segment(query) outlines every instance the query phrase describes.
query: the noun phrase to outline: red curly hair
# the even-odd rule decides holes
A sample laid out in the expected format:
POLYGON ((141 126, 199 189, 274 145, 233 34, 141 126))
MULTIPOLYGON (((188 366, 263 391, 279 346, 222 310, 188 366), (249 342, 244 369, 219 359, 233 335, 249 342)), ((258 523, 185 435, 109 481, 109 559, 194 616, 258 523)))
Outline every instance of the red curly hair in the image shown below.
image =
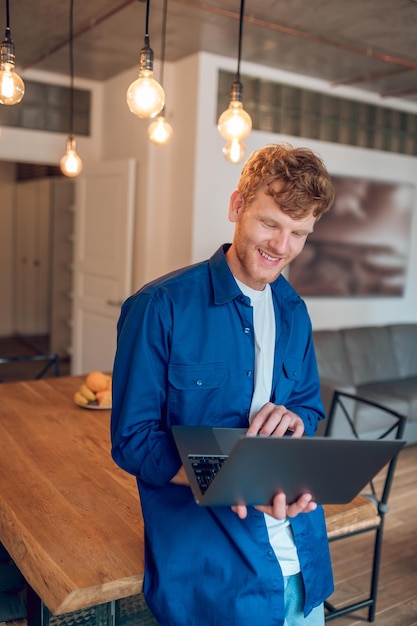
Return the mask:
POLYGON ((295 219, 302 219, 311 214, 318 219, 331 207, 334 201, 334 193, 331 178, 322 160, 309 149, 305 148, 295 148, 288 144, 279 145, 273 144, 256 151, 251 155, 242 170, 238 184, 238 188, 245 200, 246 204, 251 204, 258 189, 265 188, 265 193, 273 198, 280 209, 295 219))

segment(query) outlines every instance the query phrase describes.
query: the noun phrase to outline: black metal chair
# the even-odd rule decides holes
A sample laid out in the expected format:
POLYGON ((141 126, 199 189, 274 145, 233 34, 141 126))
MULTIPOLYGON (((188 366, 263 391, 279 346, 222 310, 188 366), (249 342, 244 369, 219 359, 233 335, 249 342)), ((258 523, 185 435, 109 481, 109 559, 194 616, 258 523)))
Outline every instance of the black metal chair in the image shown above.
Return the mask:
MULTIPOLYGON (((370 532, 374 533, 373 554, 371 566, 370 589, 365 598, 343 606, 337 607, 328 601, 325 602, 326 615, 325 622, 350 613, 368 607, 368 621, 372 622, 375 618, 379 574, 385 515, 389 512, 388 502, 398 455, 398 453, 369 485, 370 489, 369 493, 363 492, 346 505, 324 505, 327 531, 329 542, 345 539, 360 534, 370 532)), ((325 436, 332 436, 336 418, 340 426, 340 420, 344 419, 353 438, 361 438, 357 424, 361 423, 358 408, 368 407, 377 411, 380 416, 384 415, 383 426, 375 438, 380 439, 391 438, 402 439, 406 422, 405 416, 390 408, 365 398, 336 390, 333 397, 325 432, 325 436)))
POLYGON ((0 357, 0 382, 5 382, 5 380, 16 380, 24 378, 29 379, 42 379, 50 370, 54 376, 60 376, 60 363, 58 354, 52 353, 47 354, 42 354, 15 356, 0 357), (22 364, 29 366, 25 370, 25 375, 20 374, 22 364), (11 371, 6 375, 6 370, 2 367, 10 366, 11 371))

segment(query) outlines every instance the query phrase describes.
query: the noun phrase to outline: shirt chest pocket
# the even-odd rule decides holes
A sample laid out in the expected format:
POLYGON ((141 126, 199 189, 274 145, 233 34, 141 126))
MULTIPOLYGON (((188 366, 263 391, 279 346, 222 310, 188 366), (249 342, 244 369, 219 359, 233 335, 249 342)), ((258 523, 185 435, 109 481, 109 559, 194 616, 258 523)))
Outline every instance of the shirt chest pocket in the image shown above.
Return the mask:
POLYGON ((302 376, 303 368, 303 364, 302 360, 292 357, 287 357, 284 361, 283 365, 283 369, 286 377, 292 381, 296 382, 301 380, 302 376))
POLYGON ((202 365, 170 365, 168 369, 168 402, 167 409, 175 423, 191 423, 198 424, 211 423, 221 419, 221 407, 225 400, 228 376, 227 366, 223 363, 214 363, 202 365))
POLYGON ((286 404, 289 400, 294 389, 298 382, 302 380, 303 370, 303 361, 294 357, 286 357, 282 364, 281 376, 278 376, 277 383, 272 395, 272 401, 278 404, 286 404))

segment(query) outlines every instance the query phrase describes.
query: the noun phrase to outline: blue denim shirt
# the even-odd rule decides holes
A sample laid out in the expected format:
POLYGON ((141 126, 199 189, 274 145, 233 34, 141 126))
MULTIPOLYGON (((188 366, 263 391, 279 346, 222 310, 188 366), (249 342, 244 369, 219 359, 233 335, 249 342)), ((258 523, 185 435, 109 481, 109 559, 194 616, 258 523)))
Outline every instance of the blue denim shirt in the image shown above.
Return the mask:
MULTIPOLYGON (((251 507, 244 521, 227 507, 206 508, 196 504, 188 487, 169 483, 181 465, 171 433, 172 424, 217 425, 229 427, 247 427, 254 382, 254 361, 255 357, 252 307, 237 285, 227 265, 224 245, 207 261, 179 270, 148 284, 124 303, 118 325, 118 342, 113 374, 112 455, 118 465, 137 477, 145 526, 145 568, 144 593, 151 609, 162 626, 252 626, 255 622, 265 626, 282 625, 284 620, 283 580, 279 564, 270 546, 263 514, 251 507)), ((310 321, 304 302, 281 275, 271 286, 276 320, 276 345, 271 402, 285 405, 304 420, 306 435, 312 436, 323 413, 310 321)), ((315 512, 300 515, 291 520, 305 588, 305 615, 334 591, 323 511, 320 506, 315 512)))

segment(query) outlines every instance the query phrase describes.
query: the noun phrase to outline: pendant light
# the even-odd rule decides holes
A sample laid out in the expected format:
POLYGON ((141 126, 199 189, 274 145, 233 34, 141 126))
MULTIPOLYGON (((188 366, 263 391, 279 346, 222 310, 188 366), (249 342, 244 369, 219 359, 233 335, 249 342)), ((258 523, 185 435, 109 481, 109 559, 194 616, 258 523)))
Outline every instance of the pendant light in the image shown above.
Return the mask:
POLYGON ((223 153, 226 159, 232 163, 238 163, 243 160, 245 153, 245 147, 242 141, 250 134, 252 127, 252 121, 250 116, 243 108, 242 100, 243 90, 243 86, 240 79, 240 69, 242 38, 244 15, 244 0, 241 0, 240 11, 237 70, 231 91, 231 97, 228 109, 221 114, 218 121, 218 129, 221 135, 227 142, 226 146, 223 149, 223 153))
POLYGON ((131 112, 141 118, 154 118, 163 109, 165 102, 165 94, 163 88, 153 77, 153 51, 149 45, 149 18, 150 0, 146 0, 146 16, 144 46, 140 52, 140 68, 138 78, 128 88, 126 97, 128 106, 131 112))
MULTIPOLYGON (((150 124, 148 130, 148 135, 151 141, 156 145, 164 145, 168 143, 172 137, 173 131, 172 127, 166 119, 165 116, 165 106, 155 120, 155 121, 150 124)), ((162 87, 163 85, 165 54, 166 31, 167 11, 168 0, 164 0, 163 10, 162 29, 161 40, 160 83, 162 87)))
POLYGON ((15 48, 11 38, 9 4, 9 0, 6 0, 6 20, 5 39, 2 41, 0 51, 0 103, 6 105, 13 105, 19 103, 23 98, 25 91, 24 83, 20 76, 15 71, 15 48))
POLYGON ((166 119, 164 114, 162 111, 162 115, 158 116, 155 121, 151 124, 148 129, 148 135, 150 140, 156 145, 166 145, 170 140, 172 136, 173 132, 172 127, 166 119))
POLYGON ((236 164, 240 163, 244 159, 245 153, 245 146, 241 141, 237 139, 233 139, 233 140, 229 142, 224 146, 222 150, 223 154, 227 160, 231 163, 236 164))
POLYGON ((65 176, 72 177, 79 175, 82 169, 82 162, 76 151, 76 140, 74 136, 74 70, 73 47, 73 24, 74 0, 70 0, 69 29, 69 57, 70 79, 70 90, 69 94, 70 98, 69 115, 69 135, 67 139, 66 152, 60 161, 60 170, 65 176))

